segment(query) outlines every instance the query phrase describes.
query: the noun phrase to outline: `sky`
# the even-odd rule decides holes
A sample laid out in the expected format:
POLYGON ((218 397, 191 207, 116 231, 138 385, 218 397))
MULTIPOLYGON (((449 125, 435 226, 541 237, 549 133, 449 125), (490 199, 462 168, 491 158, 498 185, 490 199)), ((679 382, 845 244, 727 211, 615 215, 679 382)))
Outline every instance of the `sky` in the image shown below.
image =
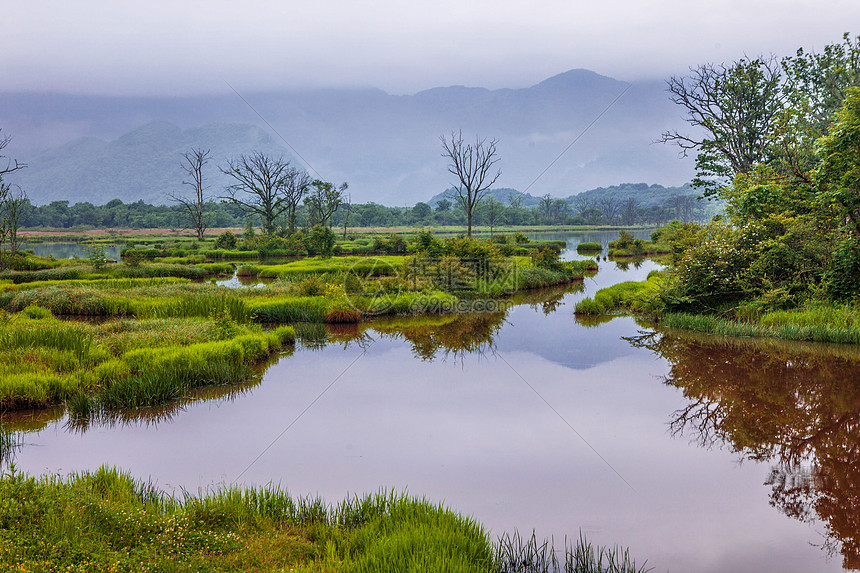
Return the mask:
POLYGON ((248 0, 244 2, 175 0, 171 1, 30 0, 7 3, 2 12, 3 48, 0 52, 0 92, 43 91, 92 94, 177 96, 228 92, 227 82, 241 90, 274 90, 311 87, 376 87, 395 94, 409 94, 436 86, 463 85, 493 88, 529 86, 568 69, 584 68, 625 81, 666 78, 699 63, 728 61, 761 53, 792 55, 799 46, 811 51, 841 40, 843 32, 860 33, 860 3, 856 0, 588 0, 433 0, 326 0, 302 1, 248 0))

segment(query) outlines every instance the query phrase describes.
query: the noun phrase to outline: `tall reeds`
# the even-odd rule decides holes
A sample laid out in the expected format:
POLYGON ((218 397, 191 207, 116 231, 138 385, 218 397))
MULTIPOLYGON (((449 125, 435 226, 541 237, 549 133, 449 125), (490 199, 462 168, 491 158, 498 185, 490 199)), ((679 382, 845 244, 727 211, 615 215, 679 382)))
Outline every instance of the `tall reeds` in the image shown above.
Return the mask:
POLYGON ((570 544, 566 538, 562 548, 556 549, 552 540, 539 541, 533 532, 531 537, 523 538, 517 531, 512 534, 505 534, 500 537, 496 549, 494 573, 647 573, 646 563, 638 566, 630 556, 628 550, 617 546, 611 548, 593 545, 582 534, 574 544, 570 544))

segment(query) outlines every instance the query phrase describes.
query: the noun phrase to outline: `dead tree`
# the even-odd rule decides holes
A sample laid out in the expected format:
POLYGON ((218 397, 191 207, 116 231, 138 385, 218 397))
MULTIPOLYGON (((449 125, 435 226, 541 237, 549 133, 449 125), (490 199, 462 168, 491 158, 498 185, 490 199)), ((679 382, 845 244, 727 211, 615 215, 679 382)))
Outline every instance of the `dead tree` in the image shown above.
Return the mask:
MULTIPOLYGON (((27 164, 21 163, 16 159, 11 159, 4 155, 0 154, 0 181, 3 175, 14 172, 27 167, 27 164)), ((12 138, 10 135, 4 135, 0 134, 0 153, 11 142, 12 138)))
POLYGON ((255 152, 248 156, 242 155, 237 159, 229 161, 228 166, 220 169, 223 173, 231 177, 234 182, 226 188, 227 194, 221 198, 238 206, 248 215, 258 215, 262 220, 264 233, 271 235, 275 232, 275 220, 285 212, 295 217, 296 195, 302 196, 309 185, 306 175, 281 157, 275 158, 260 152, 255 152))
POLYGON ((457 201, 464 210, 467 221, 467 234, 471 239, 473 215, 477 206, 500 176, 502 172, 498 171, 493 174, 493 167, 500 159, 497 155, 497 139, 476 138, 474 144, 467 143, 463 140, 462 131, 451 133, 450 142, 443 134, 440 138, 444 151, 442 156, 448 158, 451 162, 448 166, 448 172, 457 177, 457 182, 450 194, 451 198, 457 201))
POLYGON ((19 227, 27 205, 29 201, 26 192, 18 186, 14 184, 3 196, 2 203, 4 235, 8 235, 10 248, 9 252, 12 257, 17 253, 20 244, 19 227))
POLYGON ((193 190, 193 197, 189 199, 177 194, 172 193, 168 194, 172 200, 181 205, 189 223, 188 227, 195 230, 198 240, 203 240, 204 233, 208 225, 204 210, 205 204, 205 190, 203 170, 209 159, 210 151, 199 148, 195 148, 182 154, 181 166, 187 175, 188 179, 182 181, 182 185, 189 185, 193 190))

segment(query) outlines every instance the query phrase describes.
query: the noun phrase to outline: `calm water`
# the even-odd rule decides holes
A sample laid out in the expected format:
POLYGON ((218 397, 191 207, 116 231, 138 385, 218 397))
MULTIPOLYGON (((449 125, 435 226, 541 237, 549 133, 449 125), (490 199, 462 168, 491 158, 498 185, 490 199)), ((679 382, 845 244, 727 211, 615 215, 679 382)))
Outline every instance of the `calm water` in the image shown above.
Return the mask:
MULTIPOLYGON (((581 325, 573 316, 573 303, 599 288, 624 280, 641 280, 657 266, 649 261, 623 269, 608 261, 581 292, 554 291, 535 296, 505 313, 378 322, 367 328, 344 328, 331 332, 328 343, 307 341, 269 367, 259 383, 234 392, 219 390, 159 413, 158 419, 128 413, 125 420, 71 432, 61 416, 28 434, 15 462, 28 473, 64 473, 111 463, 167 488, 204 489, 229 483, 252 484, 280 483, 295 495, 320 495, 329 500, 386 487, 441 501, 484 522, 495 534, 516 529, 558 539, 583 533, 600 544, 622 544, 658 571, 810 572, 842 570, 843 553, 849 565, 858 566, 860 486, 858 353, 837 347, 723 341, 674 333, 659 334, 625 316, 600 324, 581 325)), ((581 240, 606 242, 595 234, 569 237, 570 248, 581 240)))
MULTIPOLYGON (((33 250, 37 256, 47 257, 52 256, 59 259, 77 258, 84 259, 89 258, 89 253, 90 245, 78 243, 23 243, 20 248, 23 250, 33 250)), ((108 259, 120 260, 120 256, 123 246, 121 245, 102 245, 108 259)))

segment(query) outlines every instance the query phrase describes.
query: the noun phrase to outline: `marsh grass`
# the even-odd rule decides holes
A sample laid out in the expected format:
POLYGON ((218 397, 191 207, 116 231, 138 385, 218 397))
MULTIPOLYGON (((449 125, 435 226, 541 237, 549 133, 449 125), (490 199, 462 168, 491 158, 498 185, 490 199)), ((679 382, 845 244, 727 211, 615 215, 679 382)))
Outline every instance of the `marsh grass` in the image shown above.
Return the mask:
MULTIPOLYGON (((38 307, 29 306, 30 311, 0 321, 0 411, 39 408, 65 403, 71 415, 78 418, 91 416, 95 412, 120 408, 139 408, 175 399, 200 386, 243 383, 253 376, 252 367, 295 342, 295 330, 284 326, 264 332, 259 326, 246 327, 231 318, 229 305, 221 305, 222 315, 210 317, 137 320, 123 319, 93 324, 57 320, 38 307), (41 317, 28 319, 27 314, 41 317)), ((220 308, 210 300, 209 311, 220 308)), ((249 315, 234 312, 240 319, 249 315)))
POLYGON ((601 253, 603 249, 602 245, 600 243, 592 242, 584 242, 578 244, 576 248, 577 253, 582 254, 590 254, 601 253))
POLYGON ((627 550, 616 546, 611 548, 593 545, 581 534, 575 544, 569 544, 566 539, 562 548, 558 551, 551 540, 538 541, 533 532, 531 537, 524 538, 517 532, 511 535, 504 534, 497 543, 494 573, 645 573, 652 569, 647 569, 645 563, 638 567, 627 550))
POLYGON ((860 327, 834 324, 825 320, 817 321, 810 318, 815 316, 816 312, 780 312, 778 318, 770 321, 754 322, 741 321, 710 315, 696 315, 685 313, 667 313, 661 317, 660 324, 668 328, 683 329, 717 335, 739 337, 771 337, 786 340, 836 343, 843 344, 860 344, 860 327))
POLYGON ((88 409, 80 407, 69 413, 77 417, 89 417, 98 409, 108 410, 135 409, 155 406, 176 400, 186 395, 189 390, 200 386, 238 384, 247 380, 253 375, 249 364, 222 361, 190 364, 167 371, 146 371, 132 377, 120 379, 100 389, 95 395, 93 402, 88 409))
POLYGON ((653 313, 662 308, 661 289, 665 276, 662 272, 651 271, 646 281, 628 281, 598 290, 593 297, 587 297, 576 304, 574 314, 582 316, 586 315, 597 316, 614 312, 633 312, 645 314, 653 313))
POLYGON ((0 470, 2 470, 4 464, 13 460, 16 453, 21 448, 22 442, 21 433, 11 430, 6 429, 1 421, 0 423, 0 470))
POLYGON ((448 571, 454 573, 493 572, 493 547, 481 525, 439 504, 386 491, 349 499, 332 506, 317 498, 294 498, 276 486, 261 488, 226 488, 207 493, 177 497, 165 495, 150 482, 139 481, 116 469, 104 468, 63 478, 52 476, 35 478, 19 475, 13 470, 0 480, 0 565, 28 570, 123 571, 155 570, 182 571, 260 570, 385 572, 398 571, 448 571))
POLYGON ((264 324, 288 324, 300 322, 325 322, 326 316, 329 311, 330 300, 323 296, 315 296, 311 297, 282 297, 272 300, 248 300, 248 306, 252 321, 264 324))

